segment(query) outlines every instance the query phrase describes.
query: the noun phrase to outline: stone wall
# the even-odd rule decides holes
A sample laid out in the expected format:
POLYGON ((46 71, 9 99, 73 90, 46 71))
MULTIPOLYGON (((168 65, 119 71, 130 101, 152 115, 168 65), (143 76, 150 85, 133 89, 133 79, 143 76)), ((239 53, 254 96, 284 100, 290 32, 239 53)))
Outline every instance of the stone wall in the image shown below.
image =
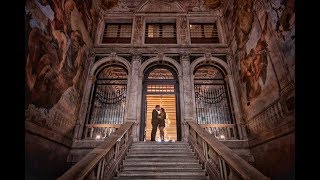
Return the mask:
POLYGON ((244 120, 247 128, 252 153, 255 157, 256 167, 265 174, 273 178, 289 176, 289 174, 293 175, 294 139, 293 140, 295 123, 294 112, 295 107, 294 99, 295 33, 295 19, 294 0, 284 1, 285 0, 265 1, 243 0, 240 1, 230 0, 226 9, 224 19, 226 31, 226 38, 234 56, 231 66, 232 72, 236 82, 237 90, 240 95, 242 114, 244 120), (280 164, 276 166, 270 162, 278 162, 280 157, 283 157, 280 164))
POLYGON ((71 139, 69 139, 59 134, 42 127, 34 124, 30 122, 26 122, 25 141, 25 175, 26 179, 55 179, 58 177, 70 167, 66 162, 67 156, 69 152, 72 143, 71 139))
POLYGON ((251 148, 251 152, 254 156, 255 160, 255 167, 263 172, 267 176, 273 179, 294 179, 295 161, 295 137, 294 132, 286 135, 264 143, 260 145, 251 148))
MULTIPOLYGON (((95 10, 93 1, 65 0, 67 1, 51 0, 27 0, 25 3, 25 33, 26 37, 25 72, 25 123, 33 123, 39 128, 43 128, 48 131, 68 139, 73 137, 74 126, 75 127, 84 85, 90 62, 89 56, 92 50, 92 39, 97 22, 97 13, 95 10)), ((33 173, 34 178, 38 175, 46 175, 55 176, 65 170, 63 163, 66 159, 69 149, 54 142, 50 139, 49 135, 45 133, 41 136, 28 134, 26 130, 26 164, 29 166, 27 172, 33 173)))

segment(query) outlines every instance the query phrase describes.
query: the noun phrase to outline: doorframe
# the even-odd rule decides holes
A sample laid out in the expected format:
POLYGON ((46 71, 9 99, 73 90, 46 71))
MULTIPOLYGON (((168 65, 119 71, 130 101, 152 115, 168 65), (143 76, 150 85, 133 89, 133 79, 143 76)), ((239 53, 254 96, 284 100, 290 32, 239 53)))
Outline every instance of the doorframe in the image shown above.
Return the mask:
POLYGON ((177 141, 181 141, 181 119, 180 100, 180 96, 178 72, 173 68, 169 66, 161 64, 156 64, 148 68, 146 68, 143 74, 144 75, 142 81, 142 88, 141 109, 141 119, 139 137, 139 141, 144 141, 145 136, 146 120, 146 110, 147 106, 146 102, 147 88, 148 83, 161 84, 165 84, 165 82, 168 82, 174 85, 174 89, 176 108, 176 123, 177 141), (162 68, 166 69, 171 72, 174 78, 173 80, 157 80, 159 79, 152 80, 148 80, 147 78, 150 73, 151 72, 156 69, 159 69, 157 68, 162 68))

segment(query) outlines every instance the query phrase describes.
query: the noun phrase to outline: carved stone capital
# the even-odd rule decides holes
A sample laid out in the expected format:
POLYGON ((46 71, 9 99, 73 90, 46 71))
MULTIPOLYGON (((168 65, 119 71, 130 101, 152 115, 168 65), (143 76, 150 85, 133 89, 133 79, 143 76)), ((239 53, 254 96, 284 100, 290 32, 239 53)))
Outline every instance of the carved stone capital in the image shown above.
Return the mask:
POLYGON ((182 61, 189 61, 189 55, 191 55, 187 52, 180 52, 180 56, 182 61))
POLYGON ((112 52, 111 54, 110 52, 110 57, 113 58, 114 58, 118 55, 114 52, 112 52))
POLYGON ((164 54, 165 53, 161 52, 159 54, 158 52, 157 58, 158 56, 159 60, 163 60, 164 56, 164 54))
POLYGON ((140 61, 142 56, 143 55, 139 52, 133 52, 132 54, 133 58, 132 61, 140 61))
POLYGON ((211 60, 212 56, 211 53, 205 53, 205 56, 206 60, 211 60))

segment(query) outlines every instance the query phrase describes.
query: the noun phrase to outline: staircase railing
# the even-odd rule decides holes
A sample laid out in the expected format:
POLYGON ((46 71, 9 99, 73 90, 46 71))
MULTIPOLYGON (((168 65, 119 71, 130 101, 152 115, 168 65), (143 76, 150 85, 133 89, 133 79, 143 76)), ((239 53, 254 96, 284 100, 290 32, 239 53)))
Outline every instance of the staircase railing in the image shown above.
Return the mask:
POLYGON ((84 139, 103 139, 109 136, 121 126, 121 124, 86 124, 85 127, 84 135, 84 139))
POLYGON ((247 162, 240 157, 229 148, 223 144, 216 138, 206 131, 201 126, 194 122, 187 122, 189 133, 188 141, 194 150, 199 159, 201 163, 205 168, 210 178, 216 180, 236 180, 240 179, 251 180, 268 180, 269 178, 265 176, 247 162))
POLYGON ((218 139, 225 140, 230 140, 239 139, 237 138, 236 129, 236 125, 234 124, 198 124, 209 133, 213 135, 218 139))
POLYGON ((134 122, 127 122, 121 126, 114 132, 103 141, 102 141, 100 145, 94 149, 82 159, 73 166, 61 176, 57 180, 81 180, 83 179, 108 180, 113 178, 116 172, 120 171, 120 165, 122 162, 128 149, 131 145, 133 141, 132 131, 134 122))

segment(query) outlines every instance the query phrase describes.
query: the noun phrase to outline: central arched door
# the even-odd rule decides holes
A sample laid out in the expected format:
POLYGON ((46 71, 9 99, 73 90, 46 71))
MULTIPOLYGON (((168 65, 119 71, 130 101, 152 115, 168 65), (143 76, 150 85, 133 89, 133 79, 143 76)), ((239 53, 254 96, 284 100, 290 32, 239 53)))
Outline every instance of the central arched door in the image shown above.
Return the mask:
MULTIPOLYGON (((151 138, 151 133, 152 127, 151 122, 152 112, 156 105, 160 105, 162 107, 166 110, 167 117, 166 122, 166 126, 164 130, 165 134, 165 141, 180 141, 181 139, 180 111, 179 100, 179 87, 177 75, 176 71, 172 67, 165 65, 155 65, 146 69, 144 74, 143 87, 142 105, 140 134, 139 141, 149 141, 151 138)), ((156 135, 156 140, 159 140, 159 128, 156 135)))

